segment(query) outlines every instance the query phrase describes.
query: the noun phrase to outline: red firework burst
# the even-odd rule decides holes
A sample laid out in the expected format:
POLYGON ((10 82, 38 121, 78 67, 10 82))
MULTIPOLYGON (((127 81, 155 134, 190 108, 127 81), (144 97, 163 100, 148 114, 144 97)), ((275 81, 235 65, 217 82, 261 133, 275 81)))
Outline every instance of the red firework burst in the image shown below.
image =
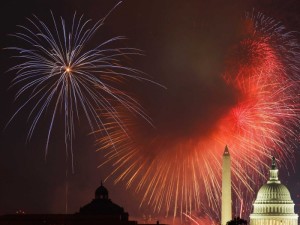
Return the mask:
MULTIPOLYGON (((212 131, 204 135, 198 135, 173 139, 167 133, 158 135, 146 134, 142 132, 135 125, 134 118, 129 117, 120 111, 120 118, 127 124, 126 133, 119 129, 114 122, 107 122, 107 128, 110 132, 110 137, 103 137, 98 140, 101 145, 100 150, 107 150, 105 163, 110 163, 114 166, 111 176, 115 177, 116 182, 125 181, 128 187, 134 186, 136 191, 142 191, 143 195, 141 204, 152 205, 155 212, 163 211, 167 214, 171 212, 175 216, 179 214, 191 215, 194 211, 203 210, 205 204, 210 213, 218 216, 220 207, 221 181, 221 159, 224 146, 228 144, 232 157, 233 186, 235 198, 240 200, 246 197, 253 198, 253 188, 264 176, 267 166, 264 162, 271 155, 275 155, 282 162, 290 159, 289 155, 294 151, 293 142, 298 136, 299 112, 299 66, 296 60, 299 50, 298 45, 292 34, 287 32, 281 24, 260 14, 247 15, 245 20, 242 40, 231 48, 223 78, 229 88, 234 89, 238 94, 235 105, 223 114, 212 131)), ((249 213, 249 207, 245 206, 244 214, 249 213)), ((199 130, 202 124, 198 124, 199 130)))

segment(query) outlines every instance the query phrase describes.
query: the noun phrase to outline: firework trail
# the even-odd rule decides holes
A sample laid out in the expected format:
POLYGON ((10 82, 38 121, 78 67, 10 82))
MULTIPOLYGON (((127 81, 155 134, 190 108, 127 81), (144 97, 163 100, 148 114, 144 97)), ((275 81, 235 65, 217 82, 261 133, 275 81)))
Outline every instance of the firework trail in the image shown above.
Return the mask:
MULTIPOLYGON (((75 133, 75 122, 82 118, 86 118, 92 131, 101 129, 105 126, 102 120, 98 115, 98 111, 107 112, 122 128, 122 122, 117 116, 114 105, 120 104, 130 112, 138 114, 144 118, 148 119, 138 102, 120 87, 129 79, 140 80, 146 80, 138 70, 122 65, 122 61, 132 55, 140 55, 141 53, 138 49, 123 47, 114 47, 121 40, 126 39, 120 35, 106 40, 94 47, 89 47, 92 39, 95 34, 101 27, 108 16, 121 2, 119 2, 105 17, 95 23, 75 14, 69 26, 62 17, 57 20, 51 11, 52 23, 47 24, 35 16, 28 18, 28 26, 18 26, 20 31, 12 35, 22 43, 22 47, 9 47, 8 49, 15 52, 15 60, 19 62, 9 70, 17 72, 12 85, 20 88, 16 95, 16 99, 20 99, 23 103, 14 114, 9 122, 24 108, 32 107, 29 116, 31 123, 27 138, 30 139, 37 125, 45 114, 51 109, 45 156, 47 155, 50 138, 58 114, 63 114, 64 122, 66 154, 71 156, 73 169, 73 158, 72 143, 75 133)), ((104 134, 109 135, 107 131, 103 128, 104 134)))
POLYGON ((207 216, 203 217, 200 218, 199 216, 195 215, 193 215, 184 213, 182 214, 186 217, 185 219, 188 223, 186 224, 197 225, 205 225, 209 224, 213 225, 217 225, 220 223, 207 216))
MULTIPOLYGON (((247 15, 244 21, 240 41, 230 49, 228 56, 225 70, 222 76, 229 89, 234 89, 237 94, 235 105, 221 116, 209 133, 202 135, 194 135, 189 137, 173 138, 170 134, 157 131, 153 132, 143 132, 136 124, 134 118, 119 110, 121 120, 125 122, 130 139, 120 131, 116 122, 110 123, 111 140, 107 137, 99 138, 99 150, 105 152, 106 158, 102 165, 109 164, 113 166, 113 172, 108 176, 113 178, 117 182, 125 182, 127 186, 142 194, 141 204, 152 205, 155 212, 162 212, 166 214, 191 216, 191 212, 209 210, 209 214, 215 218, 219 216, 221 193, 221 161, 225 145, 228 144, 232 159, 232 173, 234 197, 241 205, 235 215, 248 215, 250 208, 245 202, 252 202, 254 187, 263 179, 268 166, 264 163, 271 155, 275 155, 281 162, 290 163, 291 154, 294 150, 295 140, 298 140, 299 114, 299 56, 299 46, 292 33, 286 31, 285 27, 271 18, 267 18, 262 14, 253 12, 247 15), (112 149, 111 139, 116 147, 117 151, 112 149)), ((202 124, 198 124, 199 130, 202 124)))

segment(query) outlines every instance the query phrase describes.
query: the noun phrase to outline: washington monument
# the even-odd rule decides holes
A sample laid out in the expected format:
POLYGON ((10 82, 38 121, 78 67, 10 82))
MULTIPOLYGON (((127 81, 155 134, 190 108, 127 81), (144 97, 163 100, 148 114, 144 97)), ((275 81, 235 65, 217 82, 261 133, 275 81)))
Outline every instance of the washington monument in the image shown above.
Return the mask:
POLYGON ((228 221, 232 220, 232 206, 231 187, 231 161, 229 151, 227 146, 226 144, 225 150, 223 155, 222 172, 222 198, 221 221, 221 225, 225 225, 228 221))

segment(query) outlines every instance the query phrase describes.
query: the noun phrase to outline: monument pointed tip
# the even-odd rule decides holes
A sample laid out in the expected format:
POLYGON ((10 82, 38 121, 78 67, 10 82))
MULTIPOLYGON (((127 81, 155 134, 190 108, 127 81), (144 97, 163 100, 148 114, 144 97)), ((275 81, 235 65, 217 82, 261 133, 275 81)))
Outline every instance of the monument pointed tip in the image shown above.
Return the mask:
POLYGON ((229 150, 227 145, 225 146, 224 155, 229 155, 229 150))

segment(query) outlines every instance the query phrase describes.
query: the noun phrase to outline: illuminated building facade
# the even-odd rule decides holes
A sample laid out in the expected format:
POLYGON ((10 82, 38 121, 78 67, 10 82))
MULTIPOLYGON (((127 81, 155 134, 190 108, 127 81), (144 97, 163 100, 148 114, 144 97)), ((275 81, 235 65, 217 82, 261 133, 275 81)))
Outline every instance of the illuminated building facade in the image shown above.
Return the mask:
POLYGON ((273 157, 272 161, 272 165, 270 171, 270 177, 266 184, 263 185, 258 192, 257 197, 253 205, 253 212, 250 216, 250 225, 298 225, 298 215, 294 213, 294 203, 292 199, 289 191, 286 186, 282 185, 278 178, 278 169, 276 166, 275 158, 273 157))

